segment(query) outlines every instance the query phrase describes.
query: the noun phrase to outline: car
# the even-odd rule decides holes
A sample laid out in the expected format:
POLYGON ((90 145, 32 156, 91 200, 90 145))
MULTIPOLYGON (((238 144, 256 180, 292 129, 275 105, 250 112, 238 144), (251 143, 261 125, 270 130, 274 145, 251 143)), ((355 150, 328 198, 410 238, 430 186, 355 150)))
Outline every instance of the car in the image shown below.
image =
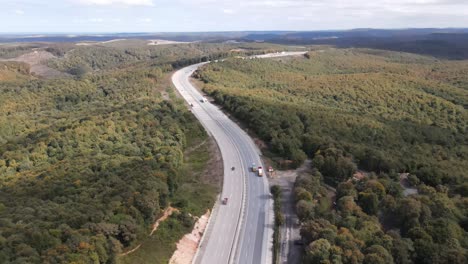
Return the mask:
POLYGON ((222 204, 225 205, 228 203, 228 198, 224 198, 222 201, 222 204))
POLYGON ((201 102, 203 103, 209 101, 205 98, 201 98, 200 101, 201 102))
POLYGON ((257 167, 255 163, 252 163, 251 170, 252 168, 252 172, 256 172, 257 171, 257 167))

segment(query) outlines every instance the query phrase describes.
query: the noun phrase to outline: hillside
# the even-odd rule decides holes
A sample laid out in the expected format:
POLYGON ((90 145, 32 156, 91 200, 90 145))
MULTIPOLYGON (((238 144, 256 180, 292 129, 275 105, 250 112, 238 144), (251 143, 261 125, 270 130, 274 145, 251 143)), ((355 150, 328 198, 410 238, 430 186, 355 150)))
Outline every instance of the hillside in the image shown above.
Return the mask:
POLYGON ((302 222, 301 233, 306 244, 304 263, 333 262, 339 260, 345 263, 465 263, 468 245, 467 234, 467 203, 468 139, 467 133, 468 115, 466 109, 468 105, 468 62, 443 60, 413 54, 365 49, 327 49, 307 53, 305 57, 268 60, 246 60, 234 59, 207 65, 193 75, 199 79, 204 90, 267 143, 272 153, 267 153, 280 167, 289 164, 297 166, 307 158, 313 159, 314 173, 297 179, 296 186, 297 212, 302 222), (400 180, 417 188, 418 194, 406 197, 400 184, 400 180), (338 188, 333 201, 328 199, 325 183, 338 188), (364 177, 352 178, 358 168, 364 177))
MULTIPOLYGON (((135 259, 165 264, 175 249, 175 244, 185 233, 189 233, 195 221, 193 217, 203 215, 213 204, 220 182, 220 174, 211 174, 206 170, 212 155, 207 135, 183 102, 170 87, 169 77, 175 67, 196 61, 205 60, 210 56, 228 56, 231 49, 247 48, 237 45, 147 46, 131 42, 109 47, 97 45, 79 46, 72 44, 43 44, 40 48, 28 46, 0 48, 2 57, 20 61, 27 56, 31 57, 35 54, 54 54, 46 60, 36 61, 37 65, 48 65, 65 74, 49 76, 31 76, 28 63, 0 62, 0 263, 135 263, 135 259), (152 236, 148 237, 154 222, 169 205, 178 209, 152 236), (141 249, 136 253, 120 258, 119 254, 142 244, 141 249)), ((263 53, 265 45, 251 45, 248 52, 263 53)))

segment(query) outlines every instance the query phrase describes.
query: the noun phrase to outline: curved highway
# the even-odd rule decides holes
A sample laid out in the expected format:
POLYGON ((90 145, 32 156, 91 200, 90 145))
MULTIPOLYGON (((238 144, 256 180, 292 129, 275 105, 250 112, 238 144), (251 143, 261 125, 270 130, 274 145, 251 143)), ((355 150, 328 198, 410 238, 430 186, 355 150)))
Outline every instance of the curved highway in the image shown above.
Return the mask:
MULTIPOLYGON (((185 100, 191 107, 193 113, 210 135, 214 137, 219 147, 223 158, 224 172, 223 189, 212 215, 205 235, 193 262, 205 264, 240 263, 245 264, 272 263, 272 249, 273 219, 272 202, 266 177, 260 177, 251 171, 252 162, 259 166, 263 166, 260 157, 261 153, 252 140, 237 124, 232 121, 216 106, 205 100, 203 96, 190 82, 189 78, 198 67, 207 63, 200 63, 183 68, 174 73, 172 80, 176 88, 185 100), (227 205, 221 202, 223 198, 228 198, 227 205), (235 170, 230 169, 235 166, 235 170)), ((271 54, 272 57, 295 55, 299 53, 289 53, 271 54)))

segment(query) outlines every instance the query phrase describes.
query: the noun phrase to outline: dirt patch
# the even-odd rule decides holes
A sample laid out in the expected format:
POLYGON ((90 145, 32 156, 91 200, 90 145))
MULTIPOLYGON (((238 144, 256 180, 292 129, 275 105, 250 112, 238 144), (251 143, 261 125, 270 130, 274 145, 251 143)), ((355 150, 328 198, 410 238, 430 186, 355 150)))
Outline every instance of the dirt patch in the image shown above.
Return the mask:
POLYGON ((170 101, 171 100, 169 94, 165 91, 161 91, 161 95, 164 100, 170 101))
POLYGON ((230 52, 244 52, 248 50, 245 49, 238 48, 236 49, 231 49, 230 52))
POLYGON ((26 63, 30 65, 30 72, 38 76, 46 78, 51 78, 67 76, 67 74, 51 68, 46 65, 47 61, 51 59, 56 58, 52 53, 42 50, 34 50, 33 52, 27 53, 19 56, 15 58, 4 60, 7 61, 13 61, 22 62, 26 63))
POLYGON ((352 179, 348 180, 350 181, 352 180, 356 181, 360 181, 369 176, 369 172, 367 172, 362 170, 358 170, 353 174, 352 179))
MULTIPOLYGON (((154 232, 156 232, 161 222, 165 221, 168 217, 172 215, 172 213, 177 212, 179 210, 170 206, 163 211, 163 212, 162 216, 156 220, 156 221, 153 225, 152 229, 149 235, 150 236, 152 236, 154 232)), ((130 254, 134 252, 140 248, 142 244, 139 244, 134 248, 125 252, 122 253, 118 256, 124 256, 130 254)))
POLYGON ((194 227, 191 233, 185 235, 177 244, 177 249, 172 256, 169 262, 171 264, 190 264, 195 256, 198 246, 208 223, 210 215, 210 211, 208 209, 207 212, 199 218, 194 227))
POLYGON ((177 44, 187 44, 192 42, 183 42, 175 41, 165 40, 157 39, 155 40, 149 40, 149 43, 146 45, 160 45, 177 44))
POLYGON ((306 160, 300 167, 294 170, 279 170, 275 171, 275 177, 273 178, 276 178, 281 181, 282 180, 295 181, 296 177, 302 173, 306 173, 310 171, 312 166, 311 160, 306 160))
POLYGON ((411 186, 408 179, 409 173, 400 173, 400 182, 399 180, 400 185, 403 189, 403 194, 406 198, 406 196, 418 194, 418 189, 411 186))
POLYGON ((163 214, 153 225, 153 227, 151 233, 149 234, 150 236, 153 235, 154 232, 158 230, 157 229, 162 221, 166 220, 173 212, 177 211, 179 210, 170 206, 164 210, 163 214))
POLYGON ((27 63, 31 65, 36 65, 45 62, 50 59, 55 58, 55 57, 52 53, 45 51, 35 50, 35 51, 28 53, 22 55, 12 59, 8 59, 14 61, 18 61, 27 63))
POLYGON ((123 256, 128 255, 134 252, 140 248, 141 246, 141 244, 140 244, 134 248, 133 249, 126 252, 120 254, 119 256, 123 256))

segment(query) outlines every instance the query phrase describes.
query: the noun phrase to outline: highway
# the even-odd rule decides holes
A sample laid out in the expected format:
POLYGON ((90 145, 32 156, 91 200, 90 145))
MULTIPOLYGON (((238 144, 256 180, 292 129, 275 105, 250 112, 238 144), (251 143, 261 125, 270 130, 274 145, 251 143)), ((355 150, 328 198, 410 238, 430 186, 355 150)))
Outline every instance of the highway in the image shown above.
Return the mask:
MULTIPOLYGON (((218 107, 207 101, 203 102, 203 95, 190 83, 189 78, 197 68, 206 63, 201 63, 186 67, 174 73, 172 77, 172 82, 180 94, 191 107, 192 112, 201 123, 209 134, 214 137, 220 149, 223 160, 224 171, 223 186, 220 198, 213 211, 203 242, 200 246, 196 257, 193 262, 205 264, 240 263, 244 264, 255 263, 272 263, 273 206, 266 176, 260 177, 250 170, 253 163, 262 167, 261 154, 251 138, 235 123, 228 118, 218 107), (220 202, 227 197, 229 202, 225 205, 220 202)), ((299 55, 295 53, 281 53, 282 56, 299 55)), ((271 57, 280 57, 277 53, 271 57)))

